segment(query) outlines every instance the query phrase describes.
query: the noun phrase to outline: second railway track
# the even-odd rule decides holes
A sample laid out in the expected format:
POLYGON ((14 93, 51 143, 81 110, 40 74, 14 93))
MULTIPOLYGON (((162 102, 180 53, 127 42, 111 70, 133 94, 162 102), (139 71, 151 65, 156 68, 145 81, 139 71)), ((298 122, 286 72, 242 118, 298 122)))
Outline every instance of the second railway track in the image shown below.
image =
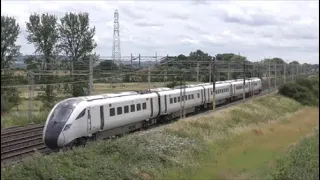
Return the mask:
POLYGON ((5 165, 20 161, 26 157, 30 156, 36 152, 44 153, 45 152, 49 152, 50 150, 46 148, 42 140, 43 125, 28 125, 22 127, 22 126, 7 128, 1 130, 1 164, 5 165))

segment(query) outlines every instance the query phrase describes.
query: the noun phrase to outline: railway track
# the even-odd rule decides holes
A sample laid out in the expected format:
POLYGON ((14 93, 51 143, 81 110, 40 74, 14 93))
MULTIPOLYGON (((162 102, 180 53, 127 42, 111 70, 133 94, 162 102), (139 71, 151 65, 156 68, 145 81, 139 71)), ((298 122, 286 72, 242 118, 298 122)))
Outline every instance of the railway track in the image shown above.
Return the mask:
MULTIPOLYGON (((7 165, 19 162, 28 157, 32 156, 36 152, 44 154, 48 154, 53 152, 47 148, 44 144, 42 140, 42 136, 44 125, 29 125, 27 126, 19 126, 7 128, 1 130, 1 165, 7 165)), ((226 104, 221 105, 216 107, 216 110, 220 110, 238 104, 242 103, 242 100, 238 100, 233 102, 226 104)), ((262 91, 259 95, 255 95, 255 97, 260 97, 276 91, 274 89, 270 91, 266 90, 262 91)), ((198 113, 189 117, 201 116, 205 114, 208 114, 212 112, 212 110, 207 110, 198 113)), ((248 97, 245 101, 252 99, 252 97, 248 97)), ((154 126, 146 129, 154 128, 154 126)))
POLYGON ((50 152, 43 143, 42 138, 43 125, 29 125, 25 126, 19 126, 7 128, 1 130, 1 164, 6 165, 14 163, 21 161, 25 158, 35 154, 35 152, 44 153, 50 152))

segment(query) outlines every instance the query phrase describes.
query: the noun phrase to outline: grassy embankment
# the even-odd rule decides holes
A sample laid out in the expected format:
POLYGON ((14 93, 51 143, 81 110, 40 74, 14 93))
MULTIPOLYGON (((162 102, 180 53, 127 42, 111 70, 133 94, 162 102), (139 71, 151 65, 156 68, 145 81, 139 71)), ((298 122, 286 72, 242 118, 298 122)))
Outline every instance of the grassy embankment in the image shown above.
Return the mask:
POLYGON ((116 140, 107 140, 90 144, 85 148, 79 148, 73 151, 46 156, 40 156, 13 167, 2 169, 1 179, 57 179, 61 178, 68 179, 201 179, 206 179, 263 178, 273 179, 275 177, 293 176, 292 168, 304 168, 300 171, 316 172, 313 167, 318 166, 318 161, 309 161, 318 155, 315 141, 303 141, 297 147, 301 150, 292 151, 293 155, 281 159, 291 144, 298 142, 304 136, 309 134, 319 124, 318 108, 307 107, 289 98, 278 95, 268 95, 267 97, 259 98, 233 107, 200 117, 182 120, 169 125, 143 132, 132 134, 116 140), (301 146, 309 152, 303 156, 295 156, 294 153, 298 154, 302 152, 301 146), (289 162, 295 162, 295 157, 302 163, 293 165, 289 162), (305 162, 313 163, 309 166, 299 167, 305 162))

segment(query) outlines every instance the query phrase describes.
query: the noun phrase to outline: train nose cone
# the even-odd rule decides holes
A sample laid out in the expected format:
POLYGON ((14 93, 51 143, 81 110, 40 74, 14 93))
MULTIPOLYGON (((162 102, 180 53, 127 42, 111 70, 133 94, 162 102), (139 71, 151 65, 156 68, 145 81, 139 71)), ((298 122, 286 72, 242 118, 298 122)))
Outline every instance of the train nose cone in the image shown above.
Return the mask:
POLYGON ((58 145, 59 136, 61 135, 63 127, 64 127, 65 123, 58 123, 52 122, 54 123, 49 123, 46 130, 44 140, 45 145, 50 149, 55 150, 60 148, 59 143, 58 145))
POLYGON ((44 142, 45 144, 48 148, 53 150, 58 149, 58 145, 57 140, 58 142, 58 136, 47 131, 45 135, 45 139, 44 137, 45 141, 44 142))

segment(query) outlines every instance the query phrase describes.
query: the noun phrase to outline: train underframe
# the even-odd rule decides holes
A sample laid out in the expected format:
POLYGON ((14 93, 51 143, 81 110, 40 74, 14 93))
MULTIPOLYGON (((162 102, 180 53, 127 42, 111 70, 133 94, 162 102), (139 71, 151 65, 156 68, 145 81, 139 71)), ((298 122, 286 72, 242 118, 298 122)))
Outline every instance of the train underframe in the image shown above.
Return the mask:
MULTIPOLYGON (((103 131, 100 131, 92 135, 84 137, 79 138, 75 140, 66 146, 67 148, 71 148, 74 146, 83 146, 89 141, 104 140, 104 139, 120 137, 133 132, 149 128, 150 127, 157 124, 163 124, 168 123, 180 117, 180 109, 179 111, 171 113, 172 114, 163 115, 157 118, 154 118, 141 121, 136 123, 130 124, 124 126, 111 129, 103 131)), ((212 109, 212 103, 206 103, 206 104, 191 108, 185 109, 185 115, 187 116, 192 114, 196 114, 200 112, 206 111, 212 109)), ((216 102, 216 105, 220 105, 229 103, 240 99, 243 98, 243 94, 238 96, 230 97, 231 98, 221 100, 216 102)), ((261 88, 260 90, 254 92, 250 92, 245 94, 246 98, 255 95, 259 94, 261 92, 261 88)))

